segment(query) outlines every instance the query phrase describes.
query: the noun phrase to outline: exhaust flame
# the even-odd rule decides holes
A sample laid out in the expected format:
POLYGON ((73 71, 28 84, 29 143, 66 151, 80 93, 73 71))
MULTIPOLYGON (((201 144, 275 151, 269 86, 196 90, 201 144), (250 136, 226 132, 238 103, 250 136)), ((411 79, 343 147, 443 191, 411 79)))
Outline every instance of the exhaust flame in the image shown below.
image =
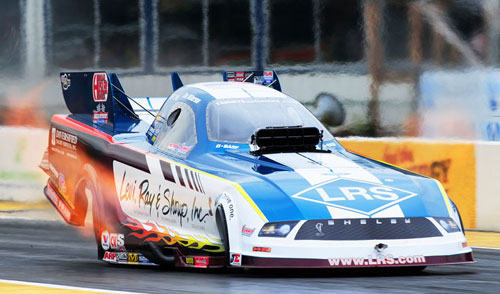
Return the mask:
POLYGON ((3 124, 10 126, 25 126, 41 128, 48 128, 45 112, 41 106, 41 99, 43 91, 47 88, 48 82, 43 82, 23 93, 21 93, 20 89, 16 89, 8 93, 7 98, 7 104, 1 112, 3 117, 3 124))

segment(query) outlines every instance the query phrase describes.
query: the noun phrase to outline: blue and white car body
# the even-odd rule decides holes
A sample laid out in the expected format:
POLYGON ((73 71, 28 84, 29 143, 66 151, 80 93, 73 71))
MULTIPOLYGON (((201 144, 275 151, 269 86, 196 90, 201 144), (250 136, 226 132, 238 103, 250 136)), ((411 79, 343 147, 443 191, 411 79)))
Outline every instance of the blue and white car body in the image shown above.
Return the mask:
POLYGON ((103 73, 61 73, 61 80, 65 100, 72 114, 53 116, 48 150, 41 167, 50 175, 45 193, 67 222, 74 225, 82 225, 91 199, 99 258, 110 263, 155 264, 202 267, 230 266, 243 267, 366 267, 419 266, 473 262, 472 250, 467 245, 458 211, 438 181, 349 152, 297 101, 283 94, 275 72, 231 72, 223 74, 226 81, 183 85, 176 73, 172 75, 174 92, 167 98, 130 98, 124 92, 116 75, 103 73), (105 87, 96 86, 96 81, 106 81, 105 87))

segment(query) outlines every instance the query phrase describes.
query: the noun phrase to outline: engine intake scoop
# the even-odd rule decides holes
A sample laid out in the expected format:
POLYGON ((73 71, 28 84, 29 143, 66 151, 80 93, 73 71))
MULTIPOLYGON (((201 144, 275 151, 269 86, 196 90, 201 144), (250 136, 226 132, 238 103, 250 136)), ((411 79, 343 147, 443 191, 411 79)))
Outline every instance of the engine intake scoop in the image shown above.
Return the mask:
POLYGON ((268 127, 264 129, 260 129, 253 135, 251 140, 252 144, 258 146, 258 149, 251 152, 252 154, 257 155, 268 153, 300 152, 321 152, 324 150, 317 149, 317 145, 322 141, 322 133, 315 127, 309 127, 292 126, 288 127, 268 127))

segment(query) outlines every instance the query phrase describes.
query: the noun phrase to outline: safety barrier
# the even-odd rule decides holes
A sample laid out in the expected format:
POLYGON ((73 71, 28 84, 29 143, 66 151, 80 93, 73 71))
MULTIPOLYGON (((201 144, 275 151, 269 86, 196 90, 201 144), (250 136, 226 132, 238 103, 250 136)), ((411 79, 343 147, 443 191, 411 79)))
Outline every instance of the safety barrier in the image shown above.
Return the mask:
MULTIPOLYGON (((440 180, 449 195, 459 208, 466 228, 493 231, 500 231, 500 173, 500 143, 488 142, 433 141, 405 138, 382 138, 378 139, 362 138, 343 138, 339 140, 344 147, 351 151, 407 169, 440 180)), ((40 129, 12 127, 0 127, 0 136, 2 143, 0 147, 0 200, 29 201, 42 201, 44 197, 41 190, 46 179, 45 175, 38 167, 48 142, 48 130, 40 129), (14 185, 21 187, 23 183, 28 183, 29 189, 25 191, 5 191, 4 187, 10 187, 14 185)))

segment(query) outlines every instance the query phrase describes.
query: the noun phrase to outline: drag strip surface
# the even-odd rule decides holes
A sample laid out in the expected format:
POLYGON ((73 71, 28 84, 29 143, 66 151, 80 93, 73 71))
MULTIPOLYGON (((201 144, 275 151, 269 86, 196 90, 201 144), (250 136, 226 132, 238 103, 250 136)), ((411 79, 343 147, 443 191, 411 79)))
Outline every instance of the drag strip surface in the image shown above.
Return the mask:
POLYGON ((149 267, 119 266, 109 265, 96 259, 96 245, 91 232, 72 227, 53 221, 33 221, 0 219, 0 279, 63 285, 77 287, 146 293, 248 293, 276 292, 291 293, 442 293, 498 293, 500 286, 500 250, 475 249, 475 257, 478 263, 469 265, 430 267, 418 274, 413 274, 378 269, 368 270, 284 270, 249 271, 236 269, 210 270, 188 269, 165 270, 149 267))

